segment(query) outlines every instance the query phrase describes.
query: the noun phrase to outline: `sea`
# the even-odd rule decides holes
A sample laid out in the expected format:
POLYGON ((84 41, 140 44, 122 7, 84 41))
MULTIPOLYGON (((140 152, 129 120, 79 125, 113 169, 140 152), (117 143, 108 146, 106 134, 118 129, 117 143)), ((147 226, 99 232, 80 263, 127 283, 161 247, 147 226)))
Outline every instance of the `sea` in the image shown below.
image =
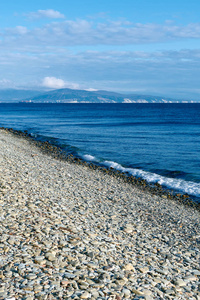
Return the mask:
POLYGON ((144 179, 150 183, 159 183, 165 188, 171 189, 176 192, 185 193, 195 197, 196 201, 200 202, 200 103, 166 103, 150 104, 144 103, 116 104, 112 103, 98 104, 58 103, 54 104, 48 103, 17 103, 13 104, 7 103, 0 103, 0 126, 28 132, 36 139, 49 142, 61 147, 68 154, 72 154, 87 161, 113 168, 144 179))

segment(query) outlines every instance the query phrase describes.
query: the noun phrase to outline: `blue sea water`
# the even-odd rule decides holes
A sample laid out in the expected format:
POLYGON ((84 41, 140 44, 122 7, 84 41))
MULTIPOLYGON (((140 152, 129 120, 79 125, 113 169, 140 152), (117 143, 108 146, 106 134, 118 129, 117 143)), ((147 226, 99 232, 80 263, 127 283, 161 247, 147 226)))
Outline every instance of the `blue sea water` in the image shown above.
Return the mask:
POLYGON ((157 182, 168 188, 195 196, 200 197, 200 104, 40 104, 28 103, 6 104, 0 103, 0 126, 7 127, 11 127, 17 130, 26 130, 35 137, 42 140, 47 140, 63 147, 65 151, 81 157, 86 160, 100 163, 109 167, 113 167, 145 179, 149 182, 153 183, 157 182))

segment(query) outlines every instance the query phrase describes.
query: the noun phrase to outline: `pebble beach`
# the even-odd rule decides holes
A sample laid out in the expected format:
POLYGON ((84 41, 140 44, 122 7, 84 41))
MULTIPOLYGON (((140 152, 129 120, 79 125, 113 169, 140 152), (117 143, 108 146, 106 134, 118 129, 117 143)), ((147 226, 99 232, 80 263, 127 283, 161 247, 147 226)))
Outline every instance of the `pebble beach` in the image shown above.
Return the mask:
POLYGON ((0 133, 0 299, 10 300, 21 299, 31 300, 36 299, 97 299, 101 300, 144 299, 183 299, 200 300, 200 211, 192 207, 184 205, 163 195, 157 195, 126 182, 120 177, 116 177, 89 166, 54 158, 50 155, 44 153, 33 143, 23 137, 19 137, 1 128, 0 133))

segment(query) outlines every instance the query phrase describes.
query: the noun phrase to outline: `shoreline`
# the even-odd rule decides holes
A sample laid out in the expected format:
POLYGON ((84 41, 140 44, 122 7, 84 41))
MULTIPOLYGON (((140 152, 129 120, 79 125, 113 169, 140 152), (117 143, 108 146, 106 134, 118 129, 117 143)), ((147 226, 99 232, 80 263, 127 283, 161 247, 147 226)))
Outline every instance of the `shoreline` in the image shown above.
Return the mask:
POLYGON ((9 132, 14 135, 19 137, 24 138, 32 143, 40 149, 44 153, 54 158, 72 163, 86 166, 91 169, 97 170, 97 169, 103 172, 115 177, 122 178, 124 181, 136 186, 144 191, 150 192, 154 195, 158 195, 161 197, 176 201, 186 206, 192 207, 200 211, 200 198, 187 194, 182 193, 173 189, 166 188, 161 185, 157 183, 149 183, 144 179, 119 171, 115 169, 100 165, 101 164, 86 161, 79 157, 77 157, 71 154, 66 153, 62 148, 48 141, 40 141, 33 137, 26 131, 22 131, 11 128, 0 127, 0 130, 7 132, 9 132))
POLYGON ((91 166, 81 161, 67 161, 62 155, 62 150, 47 143, 30 142, 24 133, 15 135, 9 130, 0 130, 0 300, 50 300, 71 299, 107 300, 140 299, 153 300, 186 299, 196 300, 200 298, 199 282, 200 278, 200 212, 195 208, 183 205, 177 201, 154 194, 149 191, 128 182, 119 174, 111 176, 110 171, 91 166))

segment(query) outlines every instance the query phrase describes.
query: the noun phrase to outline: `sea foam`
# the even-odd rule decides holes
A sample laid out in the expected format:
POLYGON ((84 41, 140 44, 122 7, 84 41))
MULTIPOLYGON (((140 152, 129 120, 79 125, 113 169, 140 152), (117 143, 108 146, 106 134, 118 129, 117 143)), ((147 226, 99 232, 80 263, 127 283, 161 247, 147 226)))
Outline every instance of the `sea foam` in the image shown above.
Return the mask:
POLYGON ((173 189, 182 193, 186 193, 193 196, 200 197, 200 183, 194 183, 196 182, 181 180, 183 179, 170 178, 154 173, 148 172, 143 170, 131 168, 126 168, 115 162, 111 161, 104 161, 103 164, 107 167, 116 169, 122 172, 125 172, 136 177, 139 177, 146 180, 147 182, 152 183, 158 183, 164 187, 171 189, 173 189))
POLYGON ((200 197, 200 183, 196 183, 191 181, 187 181, 180 179, 166 177, 155 173, 153 173, 139 169, 133 168, 127 168, 116 162, 112 161, 104 160, 106 161, 101 162, 94 156, 87 154, 83 155, 82 156, 82 157, 85 161, 97 163, 106 167, 115 169, 133 176, 139 178, 139 177, 145 180, 150 183, 158 183, 164 187, 167 188, 172 189, 185 194, 185 193, 193 196, 200 197))
POLYGON ((83 155, 82 154, 82 158, 87 161, 90 161, 93 162, 91 161, 96 162, 98 161, 94 156, 87 154, 83 155))

